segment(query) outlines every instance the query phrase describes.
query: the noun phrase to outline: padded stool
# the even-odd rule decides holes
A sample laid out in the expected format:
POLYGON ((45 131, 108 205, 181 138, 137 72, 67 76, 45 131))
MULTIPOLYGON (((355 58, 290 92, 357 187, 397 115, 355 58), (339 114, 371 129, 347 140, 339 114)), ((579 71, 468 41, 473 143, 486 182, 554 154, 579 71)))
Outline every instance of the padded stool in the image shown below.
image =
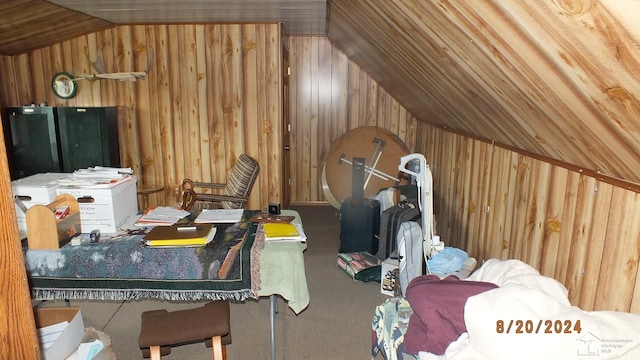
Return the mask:
POLYGON ((212 347, 214 360, 226 360, 226 345, 231 343, 229 301, 217 301, 206 304, 202 307, 192 309, 169 312, 163 309, 144 312, 141 317, 141 329, 139 337, 139 345, 143 353, 143 357, 149 357, 153 360, 159 360, 162 356, 171 353, 171 346, 175 346, 204 341, 207 347, 212 347))

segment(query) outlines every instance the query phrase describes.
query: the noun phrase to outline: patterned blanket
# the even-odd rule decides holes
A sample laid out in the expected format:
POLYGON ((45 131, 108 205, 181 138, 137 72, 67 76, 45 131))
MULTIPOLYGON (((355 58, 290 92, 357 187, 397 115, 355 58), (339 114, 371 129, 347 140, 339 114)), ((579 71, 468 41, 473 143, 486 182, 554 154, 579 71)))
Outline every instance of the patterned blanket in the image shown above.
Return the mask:
POLYGON ((97 244, 67 245, 58 250, 25 250, 25 259, 33 299, 50 298, 112 300, 151 298, 170 300, 243 300, 257 297, 251 289, 251 262, 250 252, 255 237, 256 225, 248 221, 256 211, 245 211, 241 222, 231 225, 217 224, 218 229, 214 241, 203 247, 152 248, 144 246, 141 241, 142 235, 127 236, 101 241, 97 244))

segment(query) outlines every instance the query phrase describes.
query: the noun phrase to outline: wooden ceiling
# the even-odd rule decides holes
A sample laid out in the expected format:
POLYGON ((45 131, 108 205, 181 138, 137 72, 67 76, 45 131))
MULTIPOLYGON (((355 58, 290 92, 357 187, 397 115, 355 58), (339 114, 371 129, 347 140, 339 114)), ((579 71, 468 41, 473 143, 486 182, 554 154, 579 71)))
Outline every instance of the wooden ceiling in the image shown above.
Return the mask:
POLYGON ((374 1, 331 0, 328 36, 402 104, 419 119, 443 128, 574 165, 579 170, 640 183, 640 21, 640 0, 568 0, 416 1, 410 0, 374 1))
POLYGON ((0 4, 0 13, 2 17, 0 24, 0 55, 15 55, 107 28, 122 24, 216 23, 253 23, 282 22, 290 35, 326 35, 327 25, 327 0, 138 0, 2 0, 0 4))
POLYGON ((361 66, 418 119, 437 126, 572 165, 577 169, 640 184, 640 22, 640 0, 532 0, 528 1, 496 0, 461 1, 411 0, 370 1, 362 0, 188 0, 182 1, 160 0, 4 0, 0 4, 3 20, 0 24, 0 54, 14 55, 119 24, 152 23, 258 22, 283 21, 291 35, 326 35, 361 66))
POLYGON ((2 14, 2 21, 0 21, 0 55, 16 55, 47 46, 82 35, 115 26, 109 22, 57 6, 42 0, 5 0, 0 2, 0 14, 2 14))

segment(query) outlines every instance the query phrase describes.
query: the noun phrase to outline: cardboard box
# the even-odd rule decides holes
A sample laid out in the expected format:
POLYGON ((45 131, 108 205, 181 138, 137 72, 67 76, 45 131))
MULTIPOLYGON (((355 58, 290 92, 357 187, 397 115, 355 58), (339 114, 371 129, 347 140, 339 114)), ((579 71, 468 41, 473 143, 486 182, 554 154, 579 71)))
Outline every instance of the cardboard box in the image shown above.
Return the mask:
POLYGON ((63 360, 70 356, 79 346, 84 336, 84 324, 80 308, 74 307, 66 307, 64 308, 38 308, 34 310, 35 319, 41 343, 41 352, 44 360, 63 360), (51 343, 45 339, 50 339, 51 333, 52 327, 60 334, 51 343), (50 343, 46 349, 44 342, 50 343), (64 326, 63 322, 69 322, 64 326))
POLYGON ((117 233, 119 228, 128 218, 136 215, 138 211, 136 184, 136 178, 132 176, 129 180, 118 183, 112 186, 102 187, 72 187, 62 186, 57 188, 57 194, 69 194, 75 197, 79 202, 81 229, 82 233, 89 233, 93 230, 98 230, 102 233, 117 233))
MULTIPOLYGON (((42 173, 32 175, 27 177, 12 181, 12 189, 14 197, 19 197, 24 205, 28 209, 35 205, 47 205, 53 201, 57 195, 56 191, 58 187, 57 180, 67 178, 72 174, 64 173, 42 173)), ((26 226, 26 213, 16 205, 16 214, 21 237, 26 237, 27 233, 26 226)))
POLYGON ((381 277, 380 288, 382 294, 390 296, 394 296, 394 290, 397 286, 399 289, 399 279, 397 279, 393 271, 399 268, 399 259, 387 258, 382 262, 381 269, 381 277))

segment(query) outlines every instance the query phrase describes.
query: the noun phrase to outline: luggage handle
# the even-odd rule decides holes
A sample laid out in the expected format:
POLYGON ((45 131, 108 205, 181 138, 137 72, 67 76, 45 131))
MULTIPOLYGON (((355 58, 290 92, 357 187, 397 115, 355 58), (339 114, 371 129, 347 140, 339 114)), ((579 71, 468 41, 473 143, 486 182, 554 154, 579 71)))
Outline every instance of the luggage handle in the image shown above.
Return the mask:
POLYGON ((364 175, 365 159, 361 157, 353 157, 352 162, 353 163, 352 170, 352 189, 351 206, 358 208, 362 207, 363 202, 364 198, 364 190, 363 186, 364 182, 364 175))

